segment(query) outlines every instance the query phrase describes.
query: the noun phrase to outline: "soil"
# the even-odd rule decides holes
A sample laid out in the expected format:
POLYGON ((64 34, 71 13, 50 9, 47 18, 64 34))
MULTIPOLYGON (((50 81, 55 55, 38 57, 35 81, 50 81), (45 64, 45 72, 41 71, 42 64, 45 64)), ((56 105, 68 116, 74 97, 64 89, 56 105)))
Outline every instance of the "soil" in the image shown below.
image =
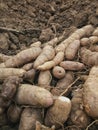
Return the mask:
POLYGON ((57 36, 61 35, 64 30, 66 31, 66 36, 68 36, 70 32, 72 32, 75 26, 76 27, 81 27, 87 24, 92 24, 97 27, 98 23, 98 1, 96 0, 69 0, 38 0, 34 1, 30 0, 21 0, 23 1, 17 0, 0 0, 0 27, 5 27, 9 29, 14 29, 14 31, 9 31, 5 29, 5 30, 0 29, 0 39, 4 32, 4 35, 1 42, 1 39, 0 42, 0 51, 6 54, 13 54, 17 52, 17 50, 26 48, 25 47, 25 46, 29 46, 31 43, 39 40, 43 42, 49 41, 51 39, 56 36, 57 36))
POLYGON ((88 24, 92 24, 94 27, 98 26, 98 0, 0 0, 0 53, 3 53, 8 55, 12 55, 25 48, 28 46, 32 43, 39 40, 43 43, 44 43, 57 36, 60 36, 63 32, 65 29, 66 33, 66 38, 72 31, 73 33, 74 28, 79 28, 83 26, 88 24))

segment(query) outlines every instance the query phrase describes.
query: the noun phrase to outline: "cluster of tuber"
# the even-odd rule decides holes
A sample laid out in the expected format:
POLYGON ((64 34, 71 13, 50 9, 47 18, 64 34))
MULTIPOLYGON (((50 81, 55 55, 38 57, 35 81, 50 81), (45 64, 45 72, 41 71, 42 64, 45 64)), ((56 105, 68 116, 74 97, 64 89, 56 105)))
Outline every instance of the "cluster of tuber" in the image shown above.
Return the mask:
POLYGON ((43 44, 39 41, 34 43, 32 43, 30 47, 26 49, 21 51, 13 56, 8 56, 4 54, 0 54, 0 127, 7 125, 14 124, 18 124, 18 130, 66 130, 70 125, 70 130, 71 130, 72 126, 77 126, 73 128, 75 129, 84 130, 91 122, 98 118, 98 73, 97 75, 98 69, 98 44, 97 46, 98 40, 98 26, 96 29, 91 24, 75 30, 67 39, 64 39, 64 35, 55 38, 48 42, 43 44))

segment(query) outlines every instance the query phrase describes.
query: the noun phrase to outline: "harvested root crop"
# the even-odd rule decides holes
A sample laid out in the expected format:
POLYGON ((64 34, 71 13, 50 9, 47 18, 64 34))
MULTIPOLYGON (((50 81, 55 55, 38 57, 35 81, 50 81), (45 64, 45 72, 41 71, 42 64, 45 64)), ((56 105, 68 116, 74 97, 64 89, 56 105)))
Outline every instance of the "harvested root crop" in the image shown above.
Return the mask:
POLYGON ((89 37, 90 44, 94 44, 98 42, 98 36, 93 36, 89 37))
POLYGON ((1 114, 0 115, 0 126, 7 125, 8 124, 7 115, 6 116, 5 112, 1 114))
POLYGON ((35 69, 30 69, 32 70, 27 71, 24 75, 23 79, 26 81, 31 82, 29 83, 33 83, 35 76, 36 72, 35 69))
POLYGON ((66 70, 72 70, 76 71, 81 70, 85 68, 85 65, 82 63, 74 61, 62 61, 60 64, 60 66, 64 68, 66 70))
POLYGON ((90 46, 89 50, 93 51, 94 53, 94 51, 97 52, 98 52, 98 45, 93 45, 91 46, 90 46))
POLYGON ((54 103, 50 108, 48 108, 45 119, 45 125, 51 127, 52 125, 56 125, 55 126, 56 129, 63 126, 64 122, 66 121, 69 116, 71 109, 71 103, 70 99, 66 97, 61 96, 57 98, 54 103))
POLYGON ((91 45, 90 44, 90 39, 85 37, 81 39, 80 42, 81 46, 91 45))
POLYGON ((33 68, 33 63, 28 63, 26 64, 21 68, 27 71, 33 68))
POLYGON ((4 62, 12 57, 13 56, 8 56, 4 54, 0 53, 0 62, 4 62))
POLYGON ((0 68, 0 79, 1 81, 9 77, 10 76, 14 76, 23 77, 23 75, 24 75, 26 71, 22 69, 16 68, 0 68))
POLYGON ((52 78, 52 76, 49 70, 45 70, 47 71, 41 71, 38 78, 38 84, 40 87, 47 88, 47 90, 50 85, 52 78))
POLYGON ((20 52, 16 55, 9 59, 3 63, 0 64, 0 68, 3 68, 1 67, 5 68, 5 67, 9 68, 14 67, 18 67, 25 64, 26 63, 30 62, 32 60, 36 59, 37 57, 41 52, 41 48, 39 47, 33 47, 29 48, 20 52))
POLYGON ((34 68, 37 69, 38 69, 38 67, 48 61, 53 59, 55 55, 55 52, 52 46, 47 45, 47 46, 44 47, 41 53, 37 58, 34 63, 34 68))
POLYGON ((83 86, 83 101, 85 109, 88 115, 91 116, 91 117, 96 119, 97 117, 98 119, 98 66, 94 66, 90 71, 89 75, 83 86))
POLYGON ((31 105, 37 107, 48 107, 52 105, 53 103, 53 97, 51 93, 47 90, 38 86, 36 86, 28 84, 22 84, 18 89, 18 91, 16 95, 16 102, 21 105, 31 105))
POLYGON ((41 42, 39 41, 36 42, 31 44, 30 47, 41 47, 41 42))
POLYGON ((65 76, 66 72, 65 72, 64 68, 63 68, 59 66, 55 66, 52 71, 54 77, 59 78, 57 79, 61 79, 65 76))
POLYGON ((52 94, 55 95, 59 96, 66 90, 67 90, 66 93, 63 94, 66 95, 69 93, 69 88, 68 88, 70 84, 74 81, 74 77, 73 73, 69 71, 70 72, 67 72, 64 78, 59 80, 57 83, 56 87, 54 87, 51 91, 52 94))
POLYGON ((11 103, 11 100, 6 100, 0 96, 0 112, 1 114, 4 110, 5 112, 6 107, 7 109, 11 103))
POLYGON ((41 111, 40 109, 35 109, 31 107, 32 108, 28 107, 26 109, 25 107, 22 113, 20 121, 19 130, 35 130, 36 126, 36 121, 42 122, 42 118, 41 111))
POLYGON ((94 36, 98 36, 98 27, 94 30, 93 34, 94 36))
POLYGON ((73 60, 75 57, 79 49, 80 45, 80 40, 76 40, 74 41, 68 45, 68 46, 65 51, 65 57, 69 60, 73 60))
POLYGON ((88 49, 87 49, 83 47, 82 49, 81 47, 80 56, 83 63, 89 66, 97 65, 98 63, 97 64, 98 60, 97 62, 98 58, 98 52, 93 52, 88 49))
POLYGON ((46 62, 38 67, 39 70, 48 70, 59 64, 62 60, 63 62, 64 56, 64 52, 58 52, 54 58, 53 60, 46 62))
POLYGON ((83 36, 88 35, 93 32, 94 28, 93 29, 92 25, 87 25, 83 27, 79 29, 78 29, 73 33, 66 39, 57 46, 56 46, 55 50, 56 48, 56 53, 60 51, 63 51, 64 52, 68 45, 74 41, 74 40, 78 40, 82 38, 83 36))
POLYGON ((8 109, 7 112, 7 116, 9 120, 13 123, 17 123, 20 119, 21 114, 22 110, 23 109, 15 104, 11 104, 8 109))
POLYGON ((69 119, 68 124, 70 125, 74 125, 82 129, 85 129, 88 125, 90 122, 90 118, 89 117, 84 110, 83 105, 82 92, 83 92, 82 89, 78 89, 73 92, 73 96, 71 101, 72 103, 72 107, 69 119))
POLYGON ((46 126, 41 124, 40 122, 36 121, 36 130, 55 130, 55 126, 53 126, 50 128, 46 126))
POLYGON ((81 45, 83 46, 96 44, 98 41, 98 36, 91 36, 88 38, 82 38, 80 41, 81 45))
POLYGON ((1 97, 5 99, 6 100, 11 100, 15 94, 18 86, 19 86, 20 80, 21 82, 20 78, 19 78, 16 76, 11 77, 13 76, 9 77, 8 78, 4 80, 4 82, 2 86, 1 93, 1 97))

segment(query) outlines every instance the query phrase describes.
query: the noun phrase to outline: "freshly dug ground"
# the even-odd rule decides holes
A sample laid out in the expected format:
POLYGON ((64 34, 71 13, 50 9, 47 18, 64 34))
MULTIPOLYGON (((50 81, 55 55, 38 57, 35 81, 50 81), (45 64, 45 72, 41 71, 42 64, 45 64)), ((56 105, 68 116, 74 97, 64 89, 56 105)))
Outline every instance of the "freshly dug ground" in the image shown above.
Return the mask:
MULTIPOLYGON (((70 33, 77 27, 81 27, 90 23, 91 24, 97 27, 98 23, 98 1, 96 0, 69 0, 38 0, 34 1, 30 0, 21 0, 23 1, 17 0, 1 0, 0 3, 0 27, 4 27, 13 29, 17 30, 14 33, 10 31, 5 30, 5 34, 3 39, 4 43, 0 42, 0 51, 6 54, 12 54, 16 52, 16 50, 26 48, 24 47, 29 45, 29 44, 38 40, 44 42, 48 41, 54 37, 60 35, 65 29, 66 33, 66 36, 70 33)), ((3 34, 2 29, 0 29, 0 38, 1 38, 3 34)))
MULTIPOLYGON (((57 36, 60 36, 65 30, 66 34, 65 38, 66 37, 72 32, 73 32, 75 28, 79 28, 83 26, 88 24, 92 24, 94 27, 98 26, 98 0, 0 0, 0 53, 5 53, 3 54, 11 55, 15 54, 21 50, 25 49, 28 46, 32 43, 39 40, 43 43, 47 42, 48 41, 57 36)), ((88 130, 98 130, 98 125, 94 126, 90 129, 88 130)), ((5 128, 0 128, 0 130, 8 130, 8 129, 7 125, 5 128)), ((10 130, 15 130, 14 126, 11 125, 11 126, 10 130)))

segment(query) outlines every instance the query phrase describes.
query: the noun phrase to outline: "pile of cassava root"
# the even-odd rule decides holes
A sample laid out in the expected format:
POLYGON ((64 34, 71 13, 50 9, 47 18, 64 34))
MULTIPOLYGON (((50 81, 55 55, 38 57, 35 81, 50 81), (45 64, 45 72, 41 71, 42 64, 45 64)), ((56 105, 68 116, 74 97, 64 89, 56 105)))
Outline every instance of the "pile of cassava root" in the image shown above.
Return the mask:
POLYGON ((98 26, 96 29, 91 25, 87 25, 79 29, 76 29, 66 40, 63 35, 57 38, 57 37, 48 42, 43 44, 39 41, 33 44, 28 48, 24 50, 13 56, 9 56, 2 54, 0 54, 0 99, 0 128, 4 127, 5 125, 14 124, 18 124, 18 130, 85 130, 89 130, 89 127, 92 122, 98 119, 98 43, 98 26))

